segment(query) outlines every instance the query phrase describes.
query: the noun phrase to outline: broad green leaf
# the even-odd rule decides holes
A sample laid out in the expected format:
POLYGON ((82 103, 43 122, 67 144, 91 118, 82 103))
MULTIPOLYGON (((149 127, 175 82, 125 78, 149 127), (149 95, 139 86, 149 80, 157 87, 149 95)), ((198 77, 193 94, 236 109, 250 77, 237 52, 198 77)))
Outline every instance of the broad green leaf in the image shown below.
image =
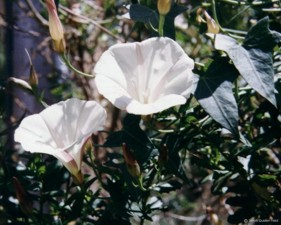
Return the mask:
POLYGON ((281 34, 274 31, 269 30, 268 18, 264 18, 258 22, 255 26, 250 29, 247 35, 243 44, 241 45, 234 39, 228 36, 220 34, 216 35, 215 40, 215 48, 218 50, 222 50, 226 52, 243 78, 247 81, 247 83, 261 95, 269 101, 276 107, 276 100, 274 92, 274 75, 272 53, 273 48, 281 39, 281 34))
POLYGON ((175 25, 174 21, 177 16, 187 10, 187 8, 186 6, 182 6, 175 3, 174 3, 171 8, 170 12, 166 15, 164 27, 164 36, 166 36, 170 38, 175 40, 175 25))
POLYGON ((154 27, 156 28, 158 23, 158 14, 153 10, 145 6, 138 4, 132 4, 131 6, 130 4, 129 13, 130 17, 132 20, 142 22, 146 24, 150 24, 154 27))
POLYGON ((237 104, 232 91, 233 86, 233 82, 237 77, 238 73, 234 66, 228 63, 227 58, 218 58, 211 63, 206 72, 202 75, 201 75, 196 89, 194 95, 200 104, 204 109, 211 117, 225 128, 232 132, 233 134, 238 135, 238 109, 237 104))

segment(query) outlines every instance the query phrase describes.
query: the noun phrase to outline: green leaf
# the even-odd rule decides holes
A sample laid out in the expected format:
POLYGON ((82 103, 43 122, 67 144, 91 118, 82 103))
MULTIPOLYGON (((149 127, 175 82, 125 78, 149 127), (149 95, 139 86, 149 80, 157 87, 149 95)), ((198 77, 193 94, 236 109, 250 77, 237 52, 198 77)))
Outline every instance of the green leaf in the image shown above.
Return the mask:
POLYGON ((187 10, 187 8, 186 6, 182 6, 175 3, 174 3, 171 8, 170 12, 166 15, 164 27, 164 36, 166 36, 170 38, 175 40, 175 23, 174 21, 177 16, 187 10))
POLYGON ((277 176, 276 175, 266 174, 261 174, 257 176, 263 181, 270 180, 271 180, 275 181, 277 178, 277 176))
POLYGON ((258 22, 255 26, 250 29, 247 35, 243 44, 241 45, 235 40, 229 36, 218 34, 215 38, 215 48, 218 50, 222 50, 226 52, 243 78, 247 81, 247 83, 261 95, 269 101, 276 107, 276 100, 274 92, 274 75, 272 53, 273 48, 281 39, 281 34, 274 31, 269 30, 268 19, 267 17, 258 22))
POLYGON ((222 189, 226 184, 227 180, 231 177, 233 173, 229 171, 214 171, 213 176, 213 184, 211 188, 212 192, 215 194, 220 194, 222 193, 222 189))
POLYGON ((131 6, 130 4, 129 13, 130 17, 132 20, 142 22, 146 24, 150 24, 154 27, 157 27, 158 23, 158 17, 157 13, 153 10, 145 6, 138 4, 132 4, 131 6))
POLYGON ((123 129, 120 131, 115 132, 109 135, 104 145, 106 147, 121 147, 124 142, 128 146, 130 150, 131 149, 136 160, 142 165, 146 163, 151 157, 157 154, 157 150, 152 143, 150 139, 145 132, 141 129, 139 125, 140 121, 140 116, 128 114, 125 118, 123 122, 123 129))
POLYGON ((166 135, 163 139, 163 143, 165 143, 168 151, 168 158, 167 162, 164 163, 166 171, 168 174, 170 173, 175 175, 180 178, 185 182, 189 182, 184 170, 184 166, 180 156, 180 150, 183 148, 182 143, 184 146, 185 141, 181 138, 183 137, 177 133, 171 133, 173 134, 166 135))
POLYGON ((275 31, 271 31, 269 28, 269 19, 270 18, 266 17, 262 19, 257 23, 257 24, 250 29, 246 37, 245 38, 243 45, 246 49, 252 48, 256 48, 261 50, 266 53, 267 52, 272 52, 273 48, 281 41, 281 34, 275 31))
POLYGON ((181 188, 182 187, 182 183, 176 180, 170 180, 170 181, 163 183, 161 183, 156 187, 159 188, 159 193, 168 193, 172 191, 174 191, 181 188))
MULTIPOLYGON (((159 15, 156 11, 149 8, 145 6, 138 4, 133 4, 131 5, 130 6, 129 13, 130 17, 132 20, 142 22, 153 26, 153 28, 158 28, 159 19, 159 15)), ((182 6, 175 3, 173 3, 170 12, 166 15, 165 19, 164 30, 164 36, 174 39, 175 39, 175 28, 174 21, 176 17, 177 16, 187 10, 187 6, 182 6)))
POLYGON ((238 74, 237 71, 233 65, 229 64, 227 58, 222 57, 217 59, 211 63, 206 72, 202 75, 201 75, 196 89, 194 95, 197 100, 207 113, 209 113, 212 118, 235 135, 238 135, 238 109, 237 104, 232 91, 233 86, 233 82, 237 77, 238 74))

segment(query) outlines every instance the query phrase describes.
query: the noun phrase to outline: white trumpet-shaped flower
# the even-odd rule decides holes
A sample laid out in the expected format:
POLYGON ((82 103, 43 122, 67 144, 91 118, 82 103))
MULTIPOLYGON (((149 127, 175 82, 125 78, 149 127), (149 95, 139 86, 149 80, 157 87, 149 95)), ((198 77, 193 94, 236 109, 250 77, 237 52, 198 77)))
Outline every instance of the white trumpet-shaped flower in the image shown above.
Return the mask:
POLYGON ((193 81, 193 75, 192 70, 194 67, 194 62, 183 50, 176 42, 171 39, 162 37, 160 38, 151 38, 141 42, 134 43, 118 44, 108 49, 101 57, 97 63, 94 70, 96 77, 95 81, 98 91, 118 108, 127 110, 128 113, 142 115, 146 115, 159 112, 176 105, 184 104, 192 91, 193 81))
POLYGON ((23 119, 23 120, 15 132, 15 141, 20 143, 24 150, 34 153, 43 153, 52 155, 58 159, 69 171, 72 175, 76 183, 80 184, 83 180, 83 176, 81 172, 81 168, 83 152, 83 146, 94 132, 101 130, 106 118, 106 112, 101 106, 94 101, 85 101, 72 98, 66 101, 63 101, 48 107, 40 113, 29 116, 23 119))

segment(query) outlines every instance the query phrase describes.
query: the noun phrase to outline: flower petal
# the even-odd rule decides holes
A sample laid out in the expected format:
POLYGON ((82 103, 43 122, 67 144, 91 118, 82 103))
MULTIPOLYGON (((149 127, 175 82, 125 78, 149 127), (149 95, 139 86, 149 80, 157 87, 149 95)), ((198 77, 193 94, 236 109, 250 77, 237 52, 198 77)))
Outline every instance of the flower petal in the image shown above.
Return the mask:
POLYGON ((63 27, 58 16, 56 6, 54 0, 46 0, 46 4, 49 16, 49 28, 52 39, 56 40, 60 40, 64 38, 64 34, 63 27))
POLYGON ((106 119, 106 113, 104 109, 94 101, 84 101, 76 99, 69 99, 69 100, 52 105, 44 110, 39 114, 32 115, 25 118, 15 132, 15 141, 20 142, 23 148, 28 151, 33 152, 49 154, 55 156, 65 165, 73 158, 80 169, 81 162, 81 151, 83 145, 92 133, 101 129, 106 119), (60 157, 67 154, 67 157, 60 157))
POLYGON ((110 48, 102 55, 94 70, 97 76, 95 81, 99 92, 117 107, 121 109, 132 109, 132 105, 139 105, 152 104, 153 108, 141 106, 148 110, 141 110, 139 113, 135 110, 129 110, 135 112, 135 114, 141 114, 145 111, 155 113, 163 110, 183 102, 182 96, 186 98, 190 95, 193 83, 193 75, 192 70, 194 66, 193 60, 187 56, 181 47, 174 41, 168 38, 151 38, 140 43, 118 44, 110 48), (170 95, 168 99, 175 97, 175 101, 170 101, 166 103, 160 98, 170 95), (180 99, 177 95, 181 95, 180 99), (155 105, 159 102, 159 106, 155 105))
POLYGON ((46 124, 39 114, 34 114, 36 115, 29 116, 23 119, 19 127, 16 129, 14 137, 15 141, 21 143, 23 149, 27 150, 34 153, 34 152, 41 153, 54 154, 57 147, 57 144, 53 137, 52 133, 48 131, 48 128, 46 124))
POLYGON ((160 112, 166 109, 176 105, 180 105, 185 103, 187 99, 180 95, 168 95, 159 99, 153 103, 146 104, 142 104, 134 100, 129 104, 128 105, 126 109, 128 113, 140 115, 147 115, 152 114, 156 112, 160 112))

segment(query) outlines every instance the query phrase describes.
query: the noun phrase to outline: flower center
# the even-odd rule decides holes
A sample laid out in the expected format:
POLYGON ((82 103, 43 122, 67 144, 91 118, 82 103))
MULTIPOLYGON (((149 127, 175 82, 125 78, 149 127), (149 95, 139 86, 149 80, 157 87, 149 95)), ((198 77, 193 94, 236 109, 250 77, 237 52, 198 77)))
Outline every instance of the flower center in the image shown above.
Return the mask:
POLYGON ((141 92, 139 97, 141 98, 139 99, 141 103, 146 104, 150 103, 149 102, 150 90, 149 88, 141 92))

